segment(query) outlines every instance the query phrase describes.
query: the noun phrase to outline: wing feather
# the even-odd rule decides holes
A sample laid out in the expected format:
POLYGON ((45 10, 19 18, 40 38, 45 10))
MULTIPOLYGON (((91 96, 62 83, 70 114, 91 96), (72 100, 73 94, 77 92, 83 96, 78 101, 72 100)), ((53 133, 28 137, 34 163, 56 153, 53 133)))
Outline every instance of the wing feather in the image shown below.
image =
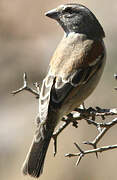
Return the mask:
POLYGON ((61 103, 63 103, 65 98, 68 96, 72 89, 73 89, 78 86, 82 86, 83 84, 88 82, 88 81, 96 72, 100 67, 103 62, 103 58, 105 53, 105 50, 103 41, 99 40, 100 41, 85 40, 80 43, 77 43, 78 37, 73 41, 76 43, 70 43, 69 45, 69 41, 68 36, 66 40, 65 37, 60 44, 55 52, 55 55, 54 55, 50 64, 50 70, 43 82, 40 95, 39 106, 39 113, 40 121, 42 122, 46 121, 48 113, 49 106, 53 106, 55 108, 57 105, 57 108, 60 107, 61 103), (62 45, 65 44, 65 46, 62 45))
POLYGON ((51 103, 53 103, 57 105, 57 104, 60 105, 64 100, 71 90, 76 87, 81 86, 86 83, 87 83, 90 78, 97 72, 101 65, 102 65, 103 61, 101 61, 101 58, 102 60, 104 56, 102 53, 102 56, 100 56, 100 61, 96 62, 98 63, 92 66, 90 66, 80 70, 79 72, 79 70, 74 73, 74 77, 73 74, 70 78, 70 79, 69 83, 68 81, 65 82, 61 77, 57 78, 56 79, 55 85, 53 86, 51 96, 51 103), (61 80, 57 80, 60 78, 61 80), (57 82, 59 81, 59 83, 57 82))
POLYGON ((50 98, 51 91, 53 84, 54 80, 54 76, 50 75, 50 73, 48 73, 48 74, 45 79, 44 79, 42 84, 40 96, 39 101, 39 114, 40 122, 42 122, 46 121, 47 116, 48 114, 48 110, 50 98))

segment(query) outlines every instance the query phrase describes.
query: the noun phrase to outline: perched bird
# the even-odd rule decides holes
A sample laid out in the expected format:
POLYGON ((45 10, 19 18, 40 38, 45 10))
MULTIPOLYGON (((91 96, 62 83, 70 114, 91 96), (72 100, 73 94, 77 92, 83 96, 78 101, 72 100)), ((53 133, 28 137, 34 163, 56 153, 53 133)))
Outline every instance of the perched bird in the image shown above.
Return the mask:
POLYGON ((105 48, 103 40, 105 34, 102 27, 97 19, 93 13, 86 7, 82 5, 78 4, 64 4, 66 5, 61 5, 54 9, 47 12, 45 15, 57 21, 63 29, 65 33, 52 58, 50 62, 49 72, 43 81, 40 94, 39 103, 39 117, 40 121, 31 146, 28 154, 22 168, 24 174, 27 175, 28 174, 34 177, 39 177, 43 170, 44 161, 49 144, 54 130, 56 126, 64 115, 66 115, 83 103, 86 98, 90 95, 97 85, 99 81, 103 71, 105 63, 105 48))

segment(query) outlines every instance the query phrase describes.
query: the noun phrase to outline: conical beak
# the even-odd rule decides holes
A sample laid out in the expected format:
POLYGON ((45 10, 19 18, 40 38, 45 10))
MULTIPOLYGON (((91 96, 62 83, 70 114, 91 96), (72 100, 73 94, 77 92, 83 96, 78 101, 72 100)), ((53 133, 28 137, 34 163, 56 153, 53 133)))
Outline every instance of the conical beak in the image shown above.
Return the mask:
POLYGON ((46 16, 52 18, 53 19, 57 19, 58 15, 58 11, 55 7, 55 9, 53 9, 45 13, 46 16))

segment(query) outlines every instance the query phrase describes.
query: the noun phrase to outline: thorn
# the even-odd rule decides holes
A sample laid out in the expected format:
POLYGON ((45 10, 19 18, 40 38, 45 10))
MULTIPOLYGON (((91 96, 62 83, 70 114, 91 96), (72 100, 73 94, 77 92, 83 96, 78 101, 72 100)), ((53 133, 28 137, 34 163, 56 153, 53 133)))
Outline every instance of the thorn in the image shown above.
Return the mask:
POLYGON ((92 143, 88 141, 84 141, 83 144, 90 145, 92 145, 92 143))
POLYGON ((79 151, 83 154, 84 154, 84 152, 79 146, 77 143, 74 143, 74 144, 79 151))
POLYGON ((65 154, 65 157, 70 157, 68 158, 72 157, 72 154, 68 153, 69 154, 65 154))
POLYGON ((102 130, 102 129, 99 124, 97 127, 97 129, 99 132, 100 134, 102 130))
POLYGON ((54 144, 54 148, 53 152, 54 158, 56 156, 57 152, 57 136, 53 136, 54 144))
MULTIPOLYGON (((97 147, 96 144, 93 144, 94 149, 98 148, 97 147)), ((96 157, 98 160, 98 154, 99 153, 95 152, 96 157)))
POLYGON ((27 73, 25 72, 24 71, 23 78, 26 82, 27 80, 27 73))
POLYGON ((84 155, 82 153, 78 158, 77 163, 76 161, 76 166, 78 166, 81 160, 84 155))
POLYGON ((96 157, 98 160, 98 153, 96 151, 96 157))

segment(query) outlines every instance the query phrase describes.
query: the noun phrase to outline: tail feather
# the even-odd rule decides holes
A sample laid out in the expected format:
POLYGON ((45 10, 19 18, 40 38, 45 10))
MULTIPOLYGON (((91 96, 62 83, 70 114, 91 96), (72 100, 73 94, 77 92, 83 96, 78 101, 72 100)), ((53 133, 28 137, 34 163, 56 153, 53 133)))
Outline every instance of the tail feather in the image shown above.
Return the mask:
POLYGON ((43 137, 42 136, 40 131, 38 131, 38 139, 36 139, 34 138, 31 146, 28 153, 25 161, 24 162, 24 163, 22 167, 22 171, 24 175, 27 175, 28 174, 34 177, 39 177, 42 173, 43 169, 44 161, 48 147, 53 133, 53 130, 49 129, 47 130, 46 130, 43 137))

